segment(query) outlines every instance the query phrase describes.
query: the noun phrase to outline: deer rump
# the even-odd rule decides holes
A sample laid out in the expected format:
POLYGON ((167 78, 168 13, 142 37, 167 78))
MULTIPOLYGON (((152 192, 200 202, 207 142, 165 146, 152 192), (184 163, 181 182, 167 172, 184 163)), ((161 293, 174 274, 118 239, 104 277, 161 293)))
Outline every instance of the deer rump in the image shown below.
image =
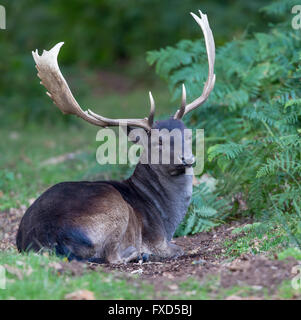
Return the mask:
POLYGON ((40 196, 28 209, 22 219, 17 236, 17 246, 19 251, 26 251, 31 250, 38 251, 46 249, 52 250, 59 256, 64 256, 71 260, 84 260, 101 263, 107 262, 114 263, 127 262, 141 258, 145 259, 147 253, 162 256, 178 256, 181 252, 180 248, 171 244, 171 250, 165 250, 169 247, 166 239, 166 234, 163 221, 154 211, 152 215, 143 215, 145 210, 152 211, 145 198, 140 198, 126 183, 112 181, 84 182, 63 182, 52 187, 40 196))

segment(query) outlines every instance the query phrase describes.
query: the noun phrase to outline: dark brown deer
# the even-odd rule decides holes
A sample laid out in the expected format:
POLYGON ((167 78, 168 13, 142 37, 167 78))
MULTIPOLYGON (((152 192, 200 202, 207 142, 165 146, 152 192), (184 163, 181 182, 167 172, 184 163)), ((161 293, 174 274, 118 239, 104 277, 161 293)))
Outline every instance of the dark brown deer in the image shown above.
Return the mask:
MULTIPOLYGON (((22 219, 17 236, 17 246, 19 251, 50 249, 60 256, 66 256, 70 259, 115 263, 128 262, 142 256, 153 255, 160 257, 176 257, 184 253, 182 249, 171 242, 174 232, 186 213, 192 196, 193 158, 191 147, 184 134, 185 126, 181 119, 186 114, 205 102, 214 86, 215 80, 214 68, 215 54, 215 46, 213 36, 206 16, 200 10, 200 17, 191 13, 203 31, 207 52, 209 69, 208 76, 201 96, 189 104, 186 104, 186 92, 183 84, 182 105, 172 118, 153 123, 155 106, 151 93, 150 98, 151 109, 148 118, 140 119, 111 119, 98 115, 91 111, 83 111, 74 98, 58 66, 57 58, 62 42, 49 51, 44 51, 40 57, 36 50, 33 55, 41 82, 47 89, 47 93, 62 112, 68 114, 74 114, 92 124, 103 127, 123 125, 127 124, 129 133, 134 128, 142 128, 150 138, 154 129, 171 131, 176 128, 180 131, 183 144, 190 147, 177 152, 170 140, 170 156, 180 162, 173 161, 168 164, 163 163, 162 159, 156 164, 139 162, 132 176, 125 181, 65 182, 55 185, 42 194, 28 209, 22 219)), ((154 147, 162 153, 162 139, 155 143, 147 141, 146 148, 150 152, 154 147)))

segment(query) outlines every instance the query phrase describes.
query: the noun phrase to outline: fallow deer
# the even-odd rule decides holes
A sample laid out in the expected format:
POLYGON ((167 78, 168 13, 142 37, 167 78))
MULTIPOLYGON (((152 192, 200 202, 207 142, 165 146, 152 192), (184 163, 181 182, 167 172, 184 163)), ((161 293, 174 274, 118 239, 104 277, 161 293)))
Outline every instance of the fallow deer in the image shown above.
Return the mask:
MULTIPOLYGON (((19 251, 33 250, 38 251, 44 248, 54 250, 57 255, 79 260, 114 263, 128 262, 142 256, 153 255, 164 258, 181 256, 184 252, 181 248, 171 242, 174 232, 186 214, 192 194, 193 160, 191 145, 185 152, 176 150, 171 147, 171 156, 181 160, 180 164, 175 163, 165 164, 161 162, 156 164, 139 162, 130 178, 123 181, 65 182, 55 185, 42 194, 28 209, 22 219, 17 236, 17 246, 19 251)), ((192 13, 191 14, 203 31, 208 59, 208 77, 201 96, 186 105, 186 93, 185 86, 182 87, 182 104, 173 117, 168 119, 154 122, 155 103, 150 92, 150 115, 143 119, 108 119, 89 110, 84 112, 73 96, 58 66, 57 57, 63 43, 59 43, 49 51, 44 51, 41 56, 35 51, 33 55, 41 82, 47 89, 47 93, 61 111, 66 114, 74 114, 92 124, 100 127, 117 126, 127 124, 130 132, 132 128, 142 128, 150 138, 153 129, 180 130, 183 144, 188 144, 183 133, 185 128, 182 117, 202 104, 206 101, 215 84, 214 64, 215 58, 215 48, 214 39, 206 15, 199 11, 200 17, 192 13)), ((149 150, 154 147, 161 151, 160 139, 155 146, 150 142, 146 146, 149 150)))

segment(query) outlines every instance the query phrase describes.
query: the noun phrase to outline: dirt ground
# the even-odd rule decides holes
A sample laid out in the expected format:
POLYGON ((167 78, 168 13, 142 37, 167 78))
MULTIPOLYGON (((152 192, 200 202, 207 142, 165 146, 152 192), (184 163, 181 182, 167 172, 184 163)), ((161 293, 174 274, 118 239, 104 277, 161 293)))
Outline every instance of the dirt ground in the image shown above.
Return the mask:
MULTIPOLYGON (((275 259, 271 259, 262 255, 250 255, 245 254, 232 261, 224 255, 225 249, 223 244, 226 239, 234 239, 239 236, 231 234, 232 230, 247 221, 237 221, 226 225, 223 225, 209 232, 205 232, 190 236, 177 238, 173 241, 182 247, 185 251, 184 255, 176 259, 165 260, 154 262, 122 264, 116 265, 102 264, 104 265, 91 264, 87 264, 74 261, 68 263, 63 261, 54 267, 61 273, 69 271, 74 275, 80 275, 88 269, 96 271, 100 269, 107 272, 122 273, 122 275, 137 274, 142 279, 155 285, 158 290, 164 289, 167 283, 176 283, 184 280, 192 276, 197 279, 202 280, 206 278, 210 275, 219 275, 221 287, 227 288, 236 285, 244 284, 260 288, 265 287, 271 293, 283 280, 292 278, 291 270, 298 262, 293 258, 282 261, 275 259)), ((15 248, 15 240, 17 229, 25 208, 13 209, 0 213, 0 250, 6 250, 10 248, 15 248)))

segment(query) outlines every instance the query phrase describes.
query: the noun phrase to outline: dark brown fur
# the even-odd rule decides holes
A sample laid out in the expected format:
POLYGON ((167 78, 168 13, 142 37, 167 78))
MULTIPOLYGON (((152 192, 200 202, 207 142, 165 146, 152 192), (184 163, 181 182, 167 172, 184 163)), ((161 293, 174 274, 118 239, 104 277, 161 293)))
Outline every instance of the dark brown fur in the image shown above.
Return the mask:
MULTIPOLYGON (((144 253, 165 257, 178 256, 183 252, 180 248, 170 243, 173 233, 185 214, 190 200, 192 184, 192 177, 185 174, 185 165, 151 165, 139 163, 133 175, 127 180, 121 182, 113 181, 85 182, 68 182, 60 183, 50 188, 35 201, 29 208, 22 219, 17 236, 17 246, 20 251, 32 250, 37 251, 47 248, 53 250, 59 255, 68 257, 72 259, 116 263, 130 261, 144 253), (175 170, 179 173, 174 174, 175 170), (172 176, 169 172, 173 172, 172 176)), ((172 130, 175 126, 184 129, 183 123, 178 120, 169 120, 164 126, 172 130)))

